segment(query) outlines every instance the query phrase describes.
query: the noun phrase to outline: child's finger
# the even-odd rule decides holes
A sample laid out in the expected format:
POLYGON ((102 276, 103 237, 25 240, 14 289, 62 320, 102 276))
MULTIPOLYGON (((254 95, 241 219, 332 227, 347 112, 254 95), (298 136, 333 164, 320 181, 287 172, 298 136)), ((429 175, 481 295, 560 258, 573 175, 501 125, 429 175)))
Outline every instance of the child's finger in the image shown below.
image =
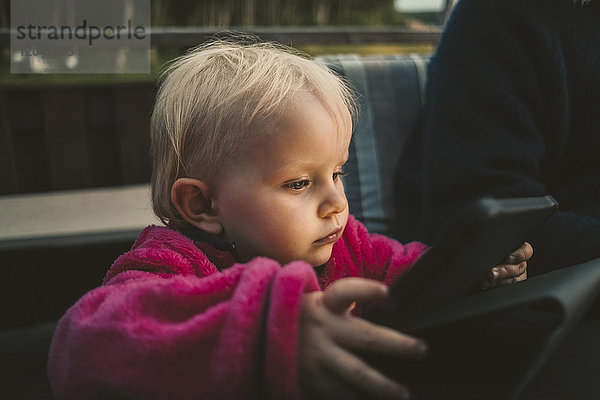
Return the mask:
POLYGON ((483 290, 490 289, 501 285, 508 284, 523 280, 527 278, 527 262, 524 261, 518 264, 512 264, 498 265, 491 270, 480 283, 479 287, 483 290))
POLYGON ((504 280, 516 277, 521 275, 526 272, 527 268, 527 262, 523 261, 518 264, 509 264, 501 265, 497 266, 492 269, 493 272, 497 272, 496 281, 504 280))
POLYGON ((410 394, 407 388, 400 384, 388 378, 378 371, 371 367, 355 355, 340 348, 335 346, 330 350, 335 353, 333 357, 328 357, 326 361, 326 367, 343 381, 347 384, 356 389, 370 398, 379 399, 408 399, 410 394))
POLYGON ((533 248, 528 242, 524 242, 519 248, 508 256, 503 262, 505 264, 519 264, 520 262, 529 260, 533 254, 533 248))
POLYGON ((479 288, 483 290, 492 289, 495 285, 496 280, 498 277, 498 271, 493 270, 492 268, 481 281, 479 284, 479 288))
POLYGON ((527 278, 527 273, 526 270, 523 274, 509 278, 497 281, 495 286, 501 286, 515 283, 521 281, 526 280, 527 278))
POLYGON ((388 289, 383 283, 367 279, 357 278, 343 278, 335 282, 325 290, 323 298, 324 305, 330 310, 337 313, 341 313, 345 311, 355 302, 378 301, 385 299, 387 295, 388 289))
POLYGON ((422 340, 406 335, 393 329, 378 325, 372 323, 360 318, 351 318, 345 326, 339 325, 333 326, 331 331, 332 337, 336 342, 344 346, 357 350, 366 351, 376 353, 392 355, 404 358, 420 358, 424 357, 427 351, 427 346, 422 340))

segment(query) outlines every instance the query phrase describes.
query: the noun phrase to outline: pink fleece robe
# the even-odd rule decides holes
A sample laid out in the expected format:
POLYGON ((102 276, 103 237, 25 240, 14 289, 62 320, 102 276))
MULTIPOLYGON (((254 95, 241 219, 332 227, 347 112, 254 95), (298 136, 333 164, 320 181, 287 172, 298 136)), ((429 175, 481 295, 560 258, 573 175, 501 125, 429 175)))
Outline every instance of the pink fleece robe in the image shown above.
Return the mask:
POLYGON ((245 264, 234 263, 232 256, 203 242, 195 242, 170 228, 151 226, 143 230, 130 251, 118 258, 107 273, 103 286, 89 292, 67 311, 59 323, 50 350, 48 371, 53 391, 58 399, 109 398, 174 399, 203 399, 302 398, 296 380, 296 356, 298 321, 302 295, 307 292, 323 289, 337 279, 344 277, 365 277, 390 284, 424 252, 426 246, 415 242, 404 245, 380 235, 370 233, 351 216, 342 237, 333 247, 332 255, 318 280, 311 265, 300 260, 283 266, 268 258, 256 258, 245 264))

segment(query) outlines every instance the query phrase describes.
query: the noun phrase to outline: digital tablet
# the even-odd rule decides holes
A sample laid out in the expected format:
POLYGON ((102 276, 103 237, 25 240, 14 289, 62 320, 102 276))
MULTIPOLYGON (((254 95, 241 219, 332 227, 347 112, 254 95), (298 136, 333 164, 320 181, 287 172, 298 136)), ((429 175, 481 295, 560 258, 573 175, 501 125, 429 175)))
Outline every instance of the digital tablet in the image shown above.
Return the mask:
POLYGON ((521 246, 557 209, 559 203, 551 196, 499 199, 487 198, 478 199, 458 213, 446 226, 430 249, 391 287, 388 298, 385 302, 374 307, 365 315, 365 319, 409 333, 412 331, 411 326, 418 325, 419 319, 425 318, 428 314, 470 294, 474 293, 479 283, 494 266, 499 264, 512 252, 521 246))

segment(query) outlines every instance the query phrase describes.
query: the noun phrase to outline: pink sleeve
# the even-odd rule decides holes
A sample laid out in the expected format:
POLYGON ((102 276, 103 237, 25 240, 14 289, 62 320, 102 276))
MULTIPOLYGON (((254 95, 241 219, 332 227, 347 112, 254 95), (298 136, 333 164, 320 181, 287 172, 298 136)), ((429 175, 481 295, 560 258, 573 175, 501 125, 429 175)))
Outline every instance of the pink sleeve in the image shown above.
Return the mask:
POLYGON ((381 281, 385 283, 389 286, 399 278, 426 250, 427 246, 420 242, 410 242, 405 244, 401 244, 395 240, 378 234, 370 234, 370 240, 377 256, 370 273, 367 277, 381 281))
POLYGON ((369 233, 364 225, 352 217, 351 217, 348 222, 344 236, 345 242, 348 247, 355 265, 359 265, 363 272, 356 275, 384 282, 389 285, 399 278, 428 248, 425 244, 418 242, 411 242, 406 244, 402 244, 395 240, 385 236, 378 234, 369 233))
POLYGON ((243 265, 237 264, 222 272, 201 278, 194 275, 179 275, 167 278, 146 272, 134 271, 123 272, 117 283, 101 287, 90 292, 69 309, 58 325, 50 350, 48 373, 57 399, 104 398, 137 398, 150 399, 249 398, 276 397, 299 398, 295 371, 297 323, 302 293, 319 289, 313 269, 306 263, 296 262, 283 267, 271 260, 259 258, 243 265))

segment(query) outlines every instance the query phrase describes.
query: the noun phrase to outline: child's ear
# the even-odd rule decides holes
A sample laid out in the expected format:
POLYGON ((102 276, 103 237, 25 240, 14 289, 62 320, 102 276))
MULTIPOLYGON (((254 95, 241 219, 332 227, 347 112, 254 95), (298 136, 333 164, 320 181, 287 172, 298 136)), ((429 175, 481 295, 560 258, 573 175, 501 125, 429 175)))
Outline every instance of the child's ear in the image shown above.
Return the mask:
POLYGON ((177 210, 183 219, 191 225, 211 234, 217 235, 223 232, 223 227, 218 217, 212 208, 211 193, 208 185, 204 182, 199 180, 188 178, 179 178, 173 185, 171 189, 171 200, 177 210))

